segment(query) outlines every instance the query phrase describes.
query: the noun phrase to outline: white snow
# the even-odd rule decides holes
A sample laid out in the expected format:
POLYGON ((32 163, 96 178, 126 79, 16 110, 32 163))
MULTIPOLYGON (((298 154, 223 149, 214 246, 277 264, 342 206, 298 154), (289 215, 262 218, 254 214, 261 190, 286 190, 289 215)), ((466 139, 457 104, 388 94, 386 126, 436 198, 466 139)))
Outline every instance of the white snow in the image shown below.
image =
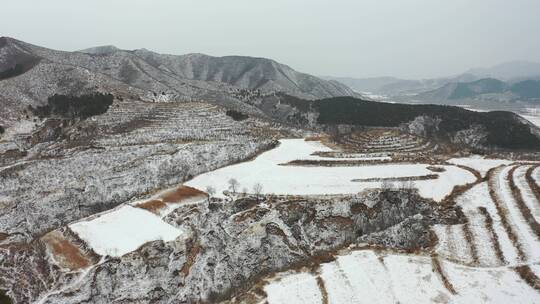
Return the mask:
MULTIPOLYGON (((434 271, 430 257, 421 255, 388 254, 379 258, 375 252, 368 250, 354 252, 338 256, 336 261, 321 265, 321 275, 331 304, 348 303, 402 303, 406 304, 431 303, 540 303, 540 294, 524 282, 510 267, 482 268, 468 267, 438 259, 444 274, 458 294, 453 294, 446 288, 439 274, 434 271)), ((268 303, 321 303, 314 276, 307 273, 302 274, 294 273, 271 282, 264 288, 268 295, 268 303)))
POLYGON ((335 262, 321 265, 321 277, 324 281, 330 303, 394 303, 396 302, 388 274, 385 270, 384 266, 377 258, 376 254, 372 251, 357 251, 347 255, 343 255, 338 257, 335 262), (375 291, 384 289, 387 292, 381 293, 375 291))
MULTIPOLYGON (((428 164, 388 164, 347 167, 282 166, 278 165, 295 160, 313 157, 311 154, 317 151, 328 151, 329 148, 322 146, 319 142, 307 141, 300 139, 280 140, 280 146, 260 155, 254 160, 226 167, 200 175, 189 181, 185 185, 201 189, 211 186, 216 188, 218 195, 228 189, 228 179, 235 178, 240 184, 240 188, 252 189, 254 184, 259 183, 263 184, 263 193, 287 195, 344 194, 357 193, 368 188, 380 187, 381 182, 352 182, 353 179, 425 176, 434 173, 427 169, 428 164)), ((474 176, 468 171, 452 166, 444 166, 447 171, 440 173, 439 179, 413 182, 423 197, 440 200, 450 193, 455 185, 459 185, 475 181, 474 176)))
POLYGON ((488 159, 478 155, 473 155, 475 156, 460 158, 455 158, 448 160, 448 164, 449 163, 457 165, 462 165, 477 170, 484 177, 488 171, 493 168, 497 167, 501 165, 507 165, 512 163, 512 161, 503 159, 488 159))
POLYGON ((174 240, 182 234, 181 230, 170 225, 162 220, 157 216, 145 210, 127 205, 122 206, 109 212, 98 215, 87 220, 84 220, 68 225, 82 239, 87 242, 92 249, 98 254, 118 257, 135 250, 145 243, 157 240, 162 240, 166 242, 174 240))
MULTIPOLYGON (((470 229, 472 230, 475 243, 479 257, 479 262, 483 265, 496 265, 497 263, 489 231, 485 227, 484 220, 484 216, 479 213, 478 207, 485 207, 493 221, 493 229, 497 237, 504 257, 511 264, 517 264, 517 253, 515 248, 512 244, 501 222, 493 201, 490 196, 487 182, 483 182, 475 186, 466 192, 457 199, 457 205, 461 207, 464 213, 470 221, 470 229)), ((459 255, 451 257, 456 260, 460 260, 459 255)))
POLYGON ((504 202, 509 214, 506 216, 516 229, 517 238, 523 247, 529 260, 538 261, 540 260, 540 243, 538 239, 527 222, 523 217, 512 194, 506 178, 509 170, 513 167, 509 166, 502 169, 497 177, 498 178, 497 182, 498 189, 500 190, 501 198, 504 202))
POLYGON ((439 239, 436 249, 437 253, 442 257, 461 262, 462 263, 472 263, 473 261, 470 250, 467 243, 463 230, 463 225, 435 225, 433 229, 439 239))
POLYGON ((531 211, 531 213, 537 222, 540 222, 540 210, 539 203, 534 195, 531 190, 525 177, 526 171, 531 167, 527 166, 521 166, 515 170, 514 175, 514 181, 516 185, 520 190, 524 201, 527 206, 531 211))
POLYGON ((529 121, 535 125, 539 127, 540 127, 540 114, 538 115, 521 115, 521 116, 529 121))
POLYGON ((540 294, 524 282, 512 268, 501 267, 499 268, 473 268, 442 261, 442 264, 448 278, 458 293, 453 300, 456 303, 498 303, 502 304, 513 303, 540 303, 540 294))
POLYGON ((322 303, 322 297, 315 278, 312 274, 306 273, 297 273, 295 274, 287 275, 265 286, 264 289, 267 294, 269 303, 276 304, 319 303, 322 303))

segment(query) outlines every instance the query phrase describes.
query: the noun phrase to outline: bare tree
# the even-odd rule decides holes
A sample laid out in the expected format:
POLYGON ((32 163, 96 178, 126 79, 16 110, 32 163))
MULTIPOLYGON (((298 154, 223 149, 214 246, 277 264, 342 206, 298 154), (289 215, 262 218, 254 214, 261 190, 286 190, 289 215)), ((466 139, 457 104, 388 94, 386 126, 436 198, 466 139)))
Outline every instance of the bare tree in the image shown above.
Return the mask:
POLYGON ((413 182, 409 180, 404 180, 400 182, 398 186, 399 189, 402 190, 411 191, 414 186, 413 182))
POLYGON ((216 192, 216 189, 212 186, 207 186, 206 189, 206 191, 209 196, 209 198, 214 196, 216 192))
POLYGON ((229 188, 232 191, 230 192, 236 193, 237 190, 240 185, 238 181, 234 178, 232 178, 228 180, 229 188))
POLYGON ((257 184, 254 184, 253 188, 253 192, 258 198, 262 192, 263 188, 263 185, 260 183, 255 183, 257 184))
POLYGON ((392 190, 394 187, 393 183, 390 180, 384 179, 381 184, 381 189, 384 191, 388 190, 392 190))
POLYGON ((245 186, 243 189, 242 187, 242 195, 245 197, 247 194, 248 190, 245 186))

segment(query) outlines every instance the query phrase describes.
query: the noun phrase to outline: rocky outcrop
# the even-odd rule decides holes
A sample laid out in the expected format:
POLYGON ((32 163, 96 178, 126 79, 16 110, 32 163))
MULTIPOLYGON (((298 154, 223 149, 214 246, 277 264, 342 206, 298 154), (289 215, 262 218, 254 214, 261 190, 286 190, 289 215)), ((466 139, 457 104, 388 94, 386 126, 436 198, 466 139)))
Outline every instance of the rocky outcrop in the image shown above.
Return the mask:
MULTIPOLYGON (((41 265, 31 278, 40 278, 41 284, 33 285, 26 275, 8 283, 11 287, 11 295, 19 302, 34 301, 41 298, 44 303, 108 303, 114 301, 124 303, 186 303, 223 300, 251 287, 258 278, 271 273, 304 264, 355 242, 368 241, 373 244, 388 245, 401 249, 414 250, 431 246, 434 242, 428 228, 435 223, 455 223, 460 221, 455 209, 445 209, 419 196, 414 192, 386 191, 365 192, 356 196, 328 197, 244 197, 226 201, 214 199, 197 204, 180 206, 164 220, 186 231, 185 235, 174 241, 166 243, 160 241, 148 243, 136 251, 117 258, 107 257, 73 277, 57 270, 48 256, 37 251, 35 257, 23 259, 41 265), (18 289, 13 286, 24 286, 29 289, 18 289)), ((11 254, 3 259, 3 274, 12 277, 19 271, 29 271, 18 263, 22 258, 18 255, 11 254), (16 267, 4 267, 12 262, 16 267)))

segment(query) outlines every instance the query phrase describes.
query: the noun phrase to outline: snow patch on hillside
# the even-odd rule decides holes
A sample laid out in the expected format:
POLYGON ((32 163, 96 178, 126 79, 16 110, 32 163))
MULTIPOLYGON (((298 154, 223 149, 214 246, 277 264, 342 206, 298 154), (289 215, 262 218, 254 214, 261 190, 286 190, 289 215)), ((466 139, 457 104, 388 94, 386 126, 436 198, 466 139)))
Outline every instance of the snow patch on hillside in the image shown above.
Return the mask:
POLYGON ((102 256, 106 255, 118 257, 135 250, 144 244, 151 241, 162 240, 166 242, 174 240, 184 233, 183 231, 166 223, 157 216, 145 210, 127 205, 124 205, 114 210, 89 219, 74 223, 68 226, 82 239, 87 242, 94 251, 102 256))

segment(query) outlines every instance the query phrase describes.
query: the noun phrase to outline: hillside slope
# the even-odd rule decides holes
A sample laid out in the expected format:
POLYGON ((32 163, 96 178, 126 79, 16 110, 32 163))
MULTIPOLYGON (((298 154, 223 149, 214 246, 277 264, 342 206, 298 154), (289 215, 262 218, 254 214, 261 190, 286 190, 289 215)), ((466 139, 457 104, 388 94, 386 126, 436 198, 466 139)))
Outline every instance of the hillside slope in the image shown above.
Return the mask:
POLYGON ((487 112, 474 112, 459 107, 434 105, 395 104, 369 101, 348 97, 341 97, 311 101, 299 99, 291 96, 281 95, 277 97, 270 97, 257 105, 268 115, 285 123, 305 126, 320 127, 330 130, 339 125, 352 126, 353 128, 376 127, 402 128, 411 133, 445 142, 472 147, 476 149, 533 150, 540 150, 540 129, 514 113, 501 111, 487 112))
POLYGON ((355 95, 351 89, 337 82, 323 80, 310 75, 300 73, 287 66, 268 59, 235 56, 221 57, 214 57, 198 54, 179 56, 158 54, 144 49, 132 51, 121 50, 113 46, 102 46, 75 52, 58 51, 34 45, 11 38, 0 37, 0 99, 7 110, 0 113, 0 125, 9 126, 16 121, 24 120, 26 115, 23 110, 29 106, 43 105, 52 94, 77 95, 95 92, 111 93, 120 97, 149 101, 183 101, 202 100, 254 113, 257 111, 244 104, 236 93, 242 90, 253 90, 260 94, 271 94, 281 92, 308 99, 355 95))
POLYGON ((485 78, 471 82, 457 82, 449 83, 437 89, 416 95, 417 99, 430 102, 450 102, 455 101, 459 102, 465 100, 478 100, 498 102, 504 102, 519 101, 531 103, 536 103, 540 101, 540 81, 534 80, 528 80, 511 83, 492 78, 485 78))

